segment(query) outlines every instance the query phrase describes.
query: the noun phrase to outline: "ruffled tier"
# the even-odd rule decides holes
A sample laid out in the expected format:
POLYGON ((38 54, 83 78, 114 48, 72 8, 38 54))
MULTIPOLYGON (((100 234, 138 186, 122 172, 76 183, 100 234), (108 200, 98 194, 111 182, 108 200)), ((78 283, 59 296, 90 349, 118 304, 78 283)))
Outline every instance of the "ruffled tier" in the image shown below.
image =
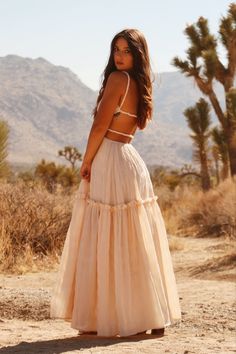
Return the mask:
POLYGON ((111 212, 115 212, 119 210, 124 210, 149 203, 155 202, 158 198, 159 197, 155 195, 151 197, 144 199, 146 200, 141 199, 137 200, 133 200, 126 203, 116 204, 118 205, 112 205, 100 202, 94 200, 89 198, 85 193, 78 193, 78 199, 85 199, 89 205, 93 206, 100 209, 108 210, 111 212))
POLYGON ((100 202, 89 197, 89 184, 83 180, 75 200, 72 216, 63 251, 55 289, 50 308, 50 316, 54 318, 62 318, 71 322, 71 327, 83 331, 97 331, 98 335, 107 336, 119 335, 124 336, 131 335, 148 329, 166 327, 181 317, 178 296, 164 223, 157 202, 157 196, 154 195, 144 199, 133 200, 115 205, 100 202))

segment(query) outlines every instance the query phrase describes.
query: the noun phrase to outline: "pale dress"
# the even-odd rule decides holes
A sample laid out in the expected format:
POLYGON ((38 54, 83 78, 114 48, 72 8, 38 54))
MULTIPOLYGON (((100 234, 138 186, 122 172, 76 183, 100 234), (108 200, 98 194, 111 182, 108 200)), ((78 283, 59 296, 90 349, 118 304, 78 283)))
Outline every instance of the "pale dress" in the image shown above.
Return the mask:
MULTIPOLYGON (((163 328, 170 325, 181 318, 181 313, 178 292, 164 223, 147 167, 137 151, 131 143, 125 143, 114 141, 104 137, 92 163, 90 183, 82 179, 76 195, 72 215, 61 258, 55 286, 53 290, 50 308, 50 317, 63 319, 72 323, 71 327, 80 331, 96 331, 98 336, 126 336, 150 329, 157 328, 163 328)), ((129 74, 125 72, 128 76, 126 95, 129 87, 129 74)))

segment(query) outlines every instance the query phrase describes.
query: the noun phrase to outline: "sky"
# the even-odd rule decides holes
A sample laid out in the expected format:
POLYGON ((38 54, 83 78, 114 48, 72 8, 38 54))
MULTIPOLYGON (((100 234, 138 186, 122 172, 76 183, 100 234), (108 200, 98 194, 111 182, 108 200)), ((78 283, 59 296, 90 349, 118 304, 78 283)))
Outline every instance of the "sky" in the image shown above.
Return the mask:
MULTIPOLYGON (((152 69, 155 73, 178 71, 171 63, 173 57, 178 56, 184 60, 186 56, 185 52, 189 43, 184 33, 185 25, 195 23, 201 15, 208 19, 211 32, 218 36, 217 32, 221 16, 226 16, 228 7, 232 0, 145 0, 141 1, 137 0, 46 0, 0 0, 0 58, 9 54, 14 54, 35 59, 41 56, 53 64, 63 66, 72 70, 84 84, 94 90, 98 90, 100 86, 102 73, 107 63, 110 49, 110 43, 115 34, 126 28, 136 28, 143 32, 148 44, 152 69)), ((221 47, 220 54, 224 62, 224 51, 221 47)))

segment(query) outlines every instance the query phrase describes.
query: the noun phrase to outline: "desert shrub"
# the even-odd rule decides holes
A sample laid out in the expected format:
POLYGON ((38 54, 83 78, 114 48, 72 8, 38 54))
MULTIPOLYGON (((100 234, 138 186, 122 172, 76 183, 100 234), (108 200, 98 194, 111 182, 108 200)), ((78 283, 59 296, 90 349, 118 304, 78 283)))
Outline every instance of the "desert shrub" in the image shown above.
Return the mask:
POLYGON ((196 200, 192 204, 192 205, 186 212, 186 217, 184 222, 186 226, 190 228, 195 236, 224 236, 232 238, 236 238, 236 184, 230 179, 223 182, 217 187, 204 194, 203 192, 198 193, 196 200))
POLYGON ((16 262, 17 258, 21 256, 26 252, 39 256, 60 252, 65 238, 70 219, 73 199, 72 195, 66 195, 63 193, 50 194, 44 187, 38 185, 29 187, 27 183, 19 182, 15 184, 0 184, 0 233, 1 237, 0 242, 0 268, 3 270, 11 269, 16 262))

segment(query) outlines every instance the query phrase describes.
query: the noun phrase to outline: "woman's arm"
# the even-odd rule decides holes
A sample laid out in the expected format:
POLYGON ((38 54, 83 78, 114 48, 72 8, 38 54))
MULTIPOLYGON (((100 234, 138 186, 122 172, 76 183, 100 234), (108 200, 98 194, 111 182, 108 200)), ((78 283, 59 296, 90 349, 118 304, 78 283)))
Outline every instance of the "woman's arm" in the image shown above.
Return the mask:
POLYGON ((90 168, 91 164, 102 141, 106 132, 109 127, 113 117, 114 112, 118 104, 120 97, 124 91, 125 83, 126 78, 123 73, 116 71, 110 74, 107 81, 104 91, 102 99, 100 103, 99 109, 94 119, 93 125, 92 125, 88 139, 86 150, 80 172, 82 177, 89 180, 90 174, 90 168))
POLYGON ((117 71, 110 73, 107 81, 102 99, 100 104, 99 109, 94 119, 93 125, 92 125, 88 139, 86 150, 83 161, 88 162, 92 162, 95 155, 112 120, 114 112, 118 104, 121 94, 124 81, 123 74, 117 71))

